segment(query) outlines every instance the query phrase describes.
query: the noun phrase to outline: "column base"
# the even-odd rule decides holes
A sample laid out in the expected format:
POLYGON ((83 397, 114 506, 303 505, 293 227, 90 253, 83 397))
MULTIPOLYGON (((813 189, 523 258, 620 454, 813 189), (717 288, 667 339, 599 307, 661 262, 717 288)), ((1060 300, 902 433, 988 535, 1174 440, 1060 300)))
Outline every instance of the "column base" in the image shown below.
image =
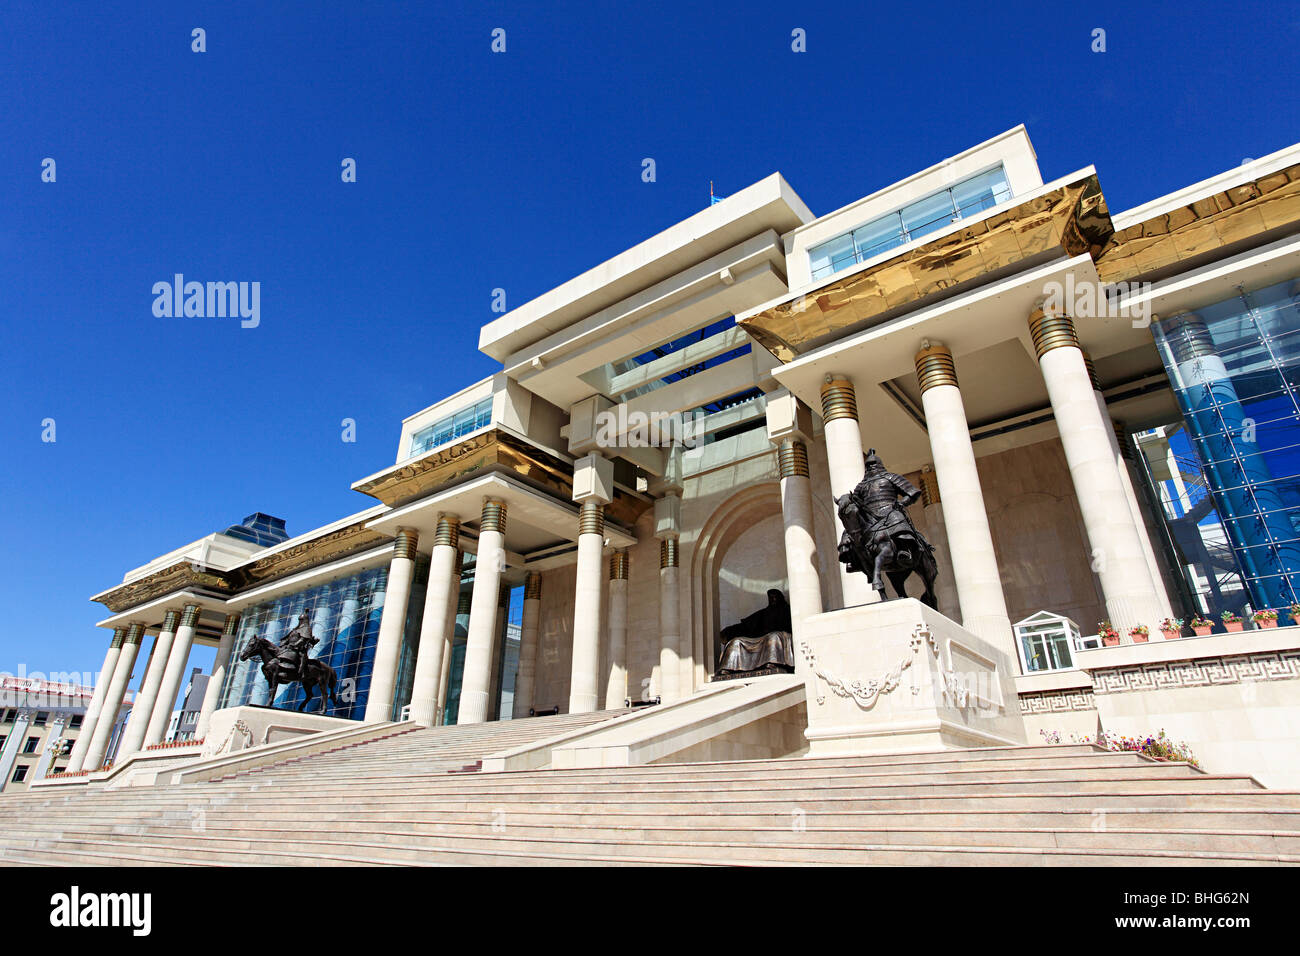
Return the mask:
POLYGON ((806 734, 810 756, 893 753, 1023 745, 1026 739, 1014 683, 1015 665, 1006 652, 914 599, 901 599, 833 611, 808 617, 796 648, 806 685, 809 724, 806 734))

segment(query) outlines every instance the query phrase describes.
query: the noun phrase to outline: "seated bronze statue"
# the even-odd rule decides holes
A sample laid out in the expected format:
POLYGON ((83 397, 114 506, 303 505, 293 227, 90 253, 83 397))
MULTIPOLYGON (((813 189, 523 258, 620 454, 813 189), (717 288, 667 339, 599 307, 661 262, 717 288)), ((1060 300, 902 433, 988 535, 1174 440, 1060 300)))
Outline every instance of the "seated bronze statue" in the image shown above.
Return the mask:
POLYGON ((721 649, 716 672, 718 676, 736 676, 759 673, 794 672, 794 652, 791 634, 792 625, 790 607, 783 593, 778 588, 767 591, 768 605, 721 631, 719 641, 721 649))

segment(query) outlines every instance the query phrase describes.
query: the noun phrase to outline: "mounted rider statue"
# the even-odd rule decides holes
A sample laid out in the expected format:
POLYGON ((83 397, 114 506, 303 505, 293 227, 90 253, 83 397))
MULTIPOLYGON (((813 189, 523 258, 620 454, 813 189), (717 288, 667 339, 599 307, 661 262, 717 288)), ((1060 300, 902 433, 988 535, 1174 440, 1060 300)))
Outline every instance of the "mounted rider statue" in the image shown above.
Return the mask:
POLYGON ((907 577, 914 572, 923 578, 925 589, 920 600, 937 610, 937 600, 933 586, 938 571, 932 547, 916 529, 906 509, 921 498, 921 492, 907 479, 886 469, 872 448, 864 457, 865 472, 863 478, 850 493, 834 499, 844 530, 838 546, 839 560, 851 571, 859 571, 871 577, 873 588, 885 597, 884 577, 888 576, 898 597, 907 597, 904 585, 907 577))
POLYGON ((310 649, 317 643, 317 639, 313 637, 308 613, 304 611, 300 616, 297 624, 280 642, 277 649, 277 656, 285 665, 284 669, 294 674, 292 679, 303 683, 307 673, 310 649))

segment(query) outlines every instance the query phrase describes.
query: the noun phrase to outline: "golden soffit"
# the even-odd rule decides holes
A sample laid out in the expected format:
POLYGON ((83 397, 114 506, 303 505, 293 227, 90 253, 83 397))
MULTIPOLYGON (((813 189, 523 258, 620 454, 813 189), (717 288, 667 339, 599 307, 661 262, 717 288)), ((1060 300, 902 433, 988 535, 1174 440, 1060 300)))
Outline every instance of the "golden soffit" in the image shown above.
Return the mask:
POLYGON ((1300 163, 1225 190, 1115 232, 1095 259, 1099 276, 1106 284, 1126 281, 1186 262, 1204 254, 1277 230, 1300 223, 1300 163))
POLYGON ((213 591, 224 597, 233 594, 237 589, 237 585, 230 576, 221 572, 208 570, 187 561, 183 561, 104 593, 95 599, 114 613, 118 613, 176 591, 189 589, 213 591))
POLYGON ((778 359, 785 362, 839 334, 913 305, 930 296, 1054 253, 1098 255, 1114 231, 1096 176, 1090 175, 971 223, 867 269, 833 281, 808 294, 791 299, 740 321, 740 325, 778 359))

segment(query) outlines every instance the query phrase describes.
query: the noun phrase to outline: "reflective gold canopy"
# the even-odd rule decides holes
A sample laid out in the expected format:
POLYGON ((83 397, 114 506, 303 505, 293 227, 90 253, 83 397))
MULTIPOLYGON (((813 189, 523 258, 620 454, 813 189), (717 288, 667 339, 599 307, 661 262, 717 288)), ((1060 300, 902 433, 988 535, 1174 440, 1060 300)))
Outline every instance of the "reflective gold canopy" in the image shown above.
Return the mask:
POLYGON ((1113 232, 1109 214, 1095 175, 1090 175, 988 216, 860 272, 830 282, 808 295, 800 296, 741 320, 739 324, 783 363, 843 332, 973 280, 990 277, 1054 254, 1098 254, 1113 232))
POLYGON ((1099 277, 1107 284, 1147 275, 1241 241, 1261 237, 1266 233, 1300 223, 1300 163, 1225 190, 1115 232, 1095 259, 1099 277))

